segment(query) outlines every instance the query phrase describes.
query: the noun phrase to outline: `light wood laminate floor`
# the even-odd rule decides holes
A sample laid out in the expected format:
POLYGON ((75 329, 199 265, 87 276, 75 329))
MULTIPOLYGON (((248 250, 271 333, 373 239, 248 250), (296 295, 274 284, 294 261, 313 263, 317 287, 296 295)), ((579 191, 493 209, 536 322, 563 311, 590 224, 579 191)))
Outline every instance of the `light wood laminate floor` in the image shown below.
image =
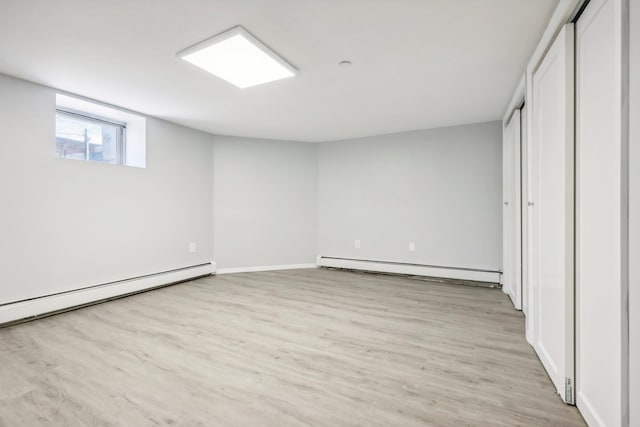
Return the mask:
POLYGON ((524 339, 523 318, 500 290, 451 285, 398 277, 313 269, 227 275, 205 278, 0 330, 0 426, 86 425, 275 426, 302 425, 331 426, 580 426, 585 424, 576 409, 562 403, 534 353, 524 339))

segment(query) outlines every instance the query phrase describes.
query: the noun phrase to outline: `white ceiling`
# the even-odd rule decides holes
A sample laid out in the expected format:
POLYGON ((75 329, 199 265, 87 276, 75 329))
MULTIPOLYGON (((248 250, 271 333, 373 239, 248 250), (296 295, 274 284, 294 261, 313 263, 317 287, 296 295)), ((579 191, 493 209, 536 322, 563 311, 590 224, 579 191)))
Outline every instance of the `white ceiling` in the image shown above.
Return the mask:
POLYGON ((0 0, 0 72, 43 84, 212 133, 305 141, 324 141, 499 119, 558 0, 118 0, 98 1, 76 0, 0 0), (237 88, 175 57, 177 52, 240 23, 300 70, 296 77, 246 89, 237 88), (354 66, 345 69, 336 65, 342 60, 351 60, 354 66))

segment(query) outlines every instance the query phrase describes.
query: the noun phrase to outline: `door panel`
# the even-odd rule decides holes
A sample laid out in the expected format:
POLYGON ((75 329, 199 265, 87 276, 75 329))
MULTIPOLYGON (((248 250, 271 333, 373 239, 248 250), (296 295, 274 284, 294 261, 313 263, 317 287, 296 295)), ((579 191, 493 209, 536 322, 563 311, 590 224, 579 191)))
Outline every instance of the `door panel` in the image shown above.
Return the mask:
POLYGON ((577 213, 576 235, 577 249, 576 269, 577 287, 576 299, 577 365, 577 404, 589 425, 614 426, 621 424, 622 355, 621 236, 621 190, 620 71, 616 49, 621 44, 616 35, 616 0, 592 0, 578 21, 576 28, 576 62, 577 91, 576 95, 577 213))
POLYGON ((520 258, 521 268, 521 287, 520 285, 522 310, 526 317, 528 314, 528 268, 526 260, 528 259, 528 228, 526 225, 528 222, 528 210, 527 203, 529 199, 528 194, 528 154, 527 131, 528 127, 527 120, 528 105, 526 104, 522 107, 520 116, 521 118, 520 132, 521 136, 521 175, 521 207, 520 225, 521 233, 521 254, 520 258))
POLYGON ((521 310, 521 262, 520 229, 521 225, 520 216, 520 110, 516 110, 512 116, 504 131, 503 138, 503 196, 504 200, 503 217, 503 291, 509 295, 515 307, 521 310))
POLYGON ((502 276, 502 288, 505 293, 510 287, 512 263, 510 255, 512 251, 511 242, 511 206, 510 199, 512 175, 511 166, 511 153, 512 145, 509 138, 510 134, 508 127, 503 130, 503 147, 502 154, 503 168, 502 172, 503 194, 503 212, 502 257, 503 261, 502 276))
POLYGON ((640 263, 636 260, 640 260, 640 120, 636 119, 640 116, 640 2, 633 0, 630 4, 630 72, 630 105, 629 118, 637 118, 630 120, 629 139, 629 297, 629 366, 629 393, 630 426, 640 426, 640 263))
POLYGON ((573 252, 573 187, 574 157, 573 118, 573 25, 566 25, 555 40, 533 77, 533 137, 530 154, 531 179, 530 188, 533 205, 529 208, 531 256, 530 275, 531 297, 529 310, 534 317, 534 347, 558 391, 566 401, 572 402, 573 396, 565 394, 565 380, 573 381, 573 252))

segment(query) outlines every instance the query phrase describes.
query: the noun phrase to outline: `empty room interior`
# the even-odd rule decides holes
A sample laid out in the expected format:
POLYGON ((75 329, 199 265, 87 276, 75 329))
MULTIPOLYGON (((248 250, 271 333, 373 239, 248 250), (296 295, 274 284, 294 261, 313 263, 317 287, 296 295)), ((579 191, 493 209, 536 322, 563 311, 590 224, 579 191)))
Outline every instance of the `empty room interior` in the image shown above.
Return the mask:
POLYGON ((0 427, 64 426, 555 426, 640 427, 640 0, 108 0, 0 0, 0 427))

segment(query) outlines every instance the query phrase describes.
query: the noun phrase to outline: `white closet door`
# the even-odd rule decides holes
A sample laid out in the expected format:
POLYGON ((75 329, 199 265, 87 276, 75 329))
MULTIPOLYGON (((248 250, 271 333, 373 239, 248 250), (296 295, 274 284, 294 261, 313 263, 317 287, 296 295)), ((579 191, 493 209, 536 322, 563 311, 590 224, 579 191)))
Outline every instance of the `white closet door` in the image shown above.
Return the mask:
POLYGON ((574 400, 571 392, 565 392, 565 383, 573 384, 574 371, 573 344, 574 331, 573 316, 573 195, 574 151, 573 122, 573 25, 565 25, 533 76, 533 137, 529 159, 531 171, 530 200, 533 204, 529 209, 531 254, 530 277, 531 297, 529 311, 534 317, 532 334, 534 347, 558 391, 565 401, 570 403, 574 400))
POLYGON ((620 426, 622 421, 622 305, 621 285, 622 275, 622 210, 621 102, 621 47, 620 0, 592 0, 576 24, 576 70, 577 84, 576 101, 577 216, 576 239, 577 246, 576 285, 577 405, 590 426, 620 426))
POLYGON ((527 164, 528 160, 527 125, 527 114, 528 106, 526 103, 520 111, 521 124, 520 122, 521 148, 521 186, 520 184, 521 194, 520 219, 521 223, 520 227, 521 231, 521 254, 520 258, 521 268, 521 283, 520 287, 522 306, 521 308, 526 317, 528 314, 528 285, 527 280, 528 274, 526 261, 528 254, 528 228, 526 225, 528 222, 528 209, 527 205, 528 199, 528 195, 527 191, 528 185, 528 177, 527 164))
POLYGON ((630 426, 640 426, 640 262, 636 261, 640 259, 640 120, 636 119, 640 116, 640 1, 631 1, 630 6, 630 107, 629 115, 630 119, 629 150, 629 282, 629 332, 630 338, 629 369, 630 393, 629 397, 630 421, 630 426))
POLYGON ((503 291, 509 295, 515 307, 521 310, 521 270, 520 229, 521 225, 520 216, 520 110, 516 110, 512 116, 503 133, 503 197, 504 201, 503 210, 503 291))
POLYGON ((502 251, 502 288, 506 293, 510 286, 511 274, 511 262, 510 253, 512 252, 511 243, 511 214, 510 216, 511 207, 509 198, 511 190, 511 168, 510 157, 511 145, 509 139, 509 135, 508 126, 503 129, 502 170, 503 196, 502 251))

